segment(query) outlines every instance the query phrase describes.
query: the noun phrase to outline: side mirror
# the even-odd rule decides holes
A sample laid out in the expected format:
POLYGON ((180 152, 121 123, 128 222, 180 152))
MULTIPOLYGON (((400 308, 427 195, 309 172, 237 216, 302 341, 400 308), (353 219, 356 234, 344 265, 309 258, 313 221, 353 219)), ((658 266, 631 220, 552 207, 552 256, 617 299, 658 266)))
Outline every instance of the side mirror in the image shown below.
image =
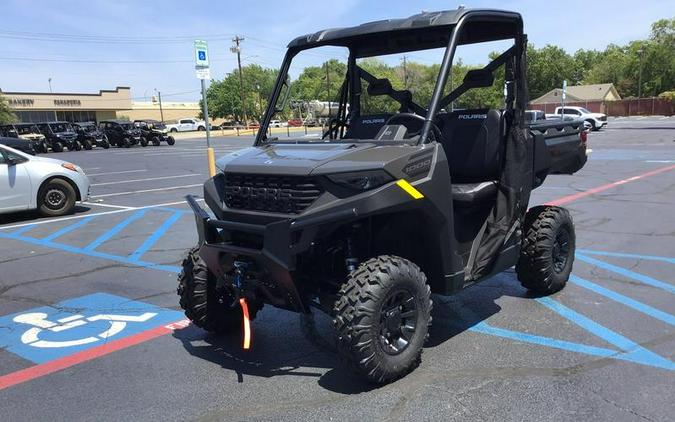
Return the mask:
POLYGON ((469 88, 480 88, 491 87, 494 82, 494 76, 489 70, 483 69, 474 69, 468 71, 463 81, 464 84, 469 88))
POLYGON ((18 164, 20 164, 28 160, 22 157, 17 157, 11 156, 13 157, 8 157, 6 158, 6 162, 8 165, 9 166, 14 166, 18 164))
POLYGON ((290 92, 290 78, 287 74, 286 80, 283 82, 279 96, 274 108, 274 112, 281 112, 285 109, 288 99, 290 92))

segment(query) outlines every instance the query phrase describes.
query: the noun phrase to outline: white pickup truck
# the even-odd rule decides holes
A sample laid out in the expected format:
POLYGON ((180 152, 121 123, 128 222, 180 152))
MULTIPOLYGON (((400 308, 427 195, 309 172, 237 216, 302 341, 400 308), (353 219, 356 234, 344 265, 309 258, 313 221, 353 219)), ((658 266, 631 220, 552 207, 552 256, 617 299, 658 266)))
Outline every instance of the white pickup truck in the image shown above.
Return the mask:
POLYGON ((582 107, 572 106, 566 106, 564 107, 557 107, 553 114, 546 114, 546 119, 551 119, 560 118, 562 112, 565 120, 570 119, 576 120, 581 119, 590 124, 592 130, 596 131, 607 125, 607 116, 602 113, 593 113, 582 107))
POLYGON ((171 124, 166 124, 166 129, 170 132, 175 132, 198 131, 202 131, 206 130, 206 125, 205 121, 192 118, 184 118, 178 120, 177 123, 171 124))

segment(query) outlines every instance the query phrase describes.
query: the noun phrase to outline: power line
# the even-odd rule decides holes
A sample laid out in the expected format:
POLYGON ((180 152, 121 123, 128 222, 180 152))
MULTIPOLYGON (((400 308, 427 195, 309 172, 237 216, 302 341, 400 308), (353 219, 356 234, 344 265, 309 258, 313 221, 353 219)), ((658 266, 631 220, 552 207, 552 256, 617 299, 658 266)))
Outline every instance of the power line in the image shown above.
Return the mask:
POLYGON ((237 36, 231 40, 236 44, 231 47, 231 51, 237 54, 238 68, 239 72, 239 76, 240 94, 242 105, 242 109, 245 127, 248 127, 246 112, 245 98, 244 94, 243 83, 243 76, 241 62, 241 51, 240 42, 245 40, 243 39, 245 38, 237 36))

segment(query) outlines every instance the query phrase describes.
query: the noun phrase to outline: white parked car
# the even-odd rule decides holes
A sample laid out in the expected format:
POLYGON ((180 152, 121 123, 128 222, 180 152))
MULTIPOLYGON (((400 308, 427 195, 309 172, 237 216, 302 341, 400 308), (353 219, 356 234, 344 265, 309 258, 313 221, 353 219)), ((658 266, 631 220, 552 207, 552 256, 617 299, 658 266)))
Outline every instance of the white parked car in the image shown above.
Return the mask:
POLYGON ((198 131, 202 131, 206 130, 206 125, 205 121, 192 118, 182 118, 184 119, 179 119, 177 123, 171 124, 166 124, 166 129, 170 132, 175 132, 198 131))
POLYGON ((590 124, 592 130, 598 130, 607 125, 607 116, 602 113, 593 113, 582 107, 570 106, 557 107, 553 114, 546 114, 546 118, 560 118, 562 112, 564 119, 581 119, 590 124))
POLYGON ((89 194, 90 182, 82 169, 77 165, 63 161, 44 157, 37 157, 29 155, 4 145, 0 145, 0 213, 5 213, 24 210, 36 209, 44 216, 58 216, 71 213, 75 207, 76 201, 87 201, 89 194))
POLYGON ((276 128, 286 127, 289 124, 285 121, 275 120, 271 120, 269 126, 269 127, 276 128))

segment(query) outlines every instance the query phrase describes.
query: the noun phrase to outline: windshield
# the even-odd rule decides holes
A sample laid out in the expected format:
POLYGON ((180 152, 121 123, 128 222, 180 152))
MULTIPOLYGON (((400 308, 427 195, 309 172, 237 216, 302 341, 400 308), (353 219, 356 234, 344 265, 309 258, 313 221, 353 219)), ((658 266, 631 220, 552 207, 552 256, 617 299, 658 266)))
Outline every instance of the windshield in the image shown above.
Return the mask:
POLYGON ((132 130, 136 128, 134 124, 130 122, 128 123, 120 123, 120 126, 125 130, 132 130))
POLYGON ((37 126, 33 125, 17 125, 16 128, 18 134, 23 135, 35 133, 39 133, 37 126))
POLYGON ((270 96, 262 95, 253 101, 254 106, 260 106, 245 118, 249 124, 258 122, 264 108, 269 110, 268 122, 281 120, 285 125, 269 124, 260 131, 259 141, 283 142, 294 137, 294 142, 369 141, 417 143, 424 134, 428 112, 434 94, 438 89, 441 96, 434 112, 431 129, 438 134, 445 121, 455 119, 454 111, 475 111, 480 116, 490 109, 504 109, 507 101, 513 106, 515 87, 514 82, 505 87, 505 66, 514 66, 515 47, 513 38, 474 45, 463 45, 457 48, 450 72, 441 76, 441 67, 447 48, 423 48, 403 54, 386 54, 362 58, 352 58, 348 47, 324 46, 289 53, 282 70, 287 69, 285 78, 279 79, 275 103, 267 107, 263 99, 270 96), (471 62, 464 62, 466 56, 471 62), (444 83, 440 90, 438 83, 444 83))
POLYGON ((53 123, 49 125, 52 131, 56 133, 72 131, 72 128, 70 124, 65 122, 63 123, 53 123))
POLYGON ((590 114, 591 112, 586 109, 582 107, 579 107, 579 111, 580 111, 584 114, 590 114))

